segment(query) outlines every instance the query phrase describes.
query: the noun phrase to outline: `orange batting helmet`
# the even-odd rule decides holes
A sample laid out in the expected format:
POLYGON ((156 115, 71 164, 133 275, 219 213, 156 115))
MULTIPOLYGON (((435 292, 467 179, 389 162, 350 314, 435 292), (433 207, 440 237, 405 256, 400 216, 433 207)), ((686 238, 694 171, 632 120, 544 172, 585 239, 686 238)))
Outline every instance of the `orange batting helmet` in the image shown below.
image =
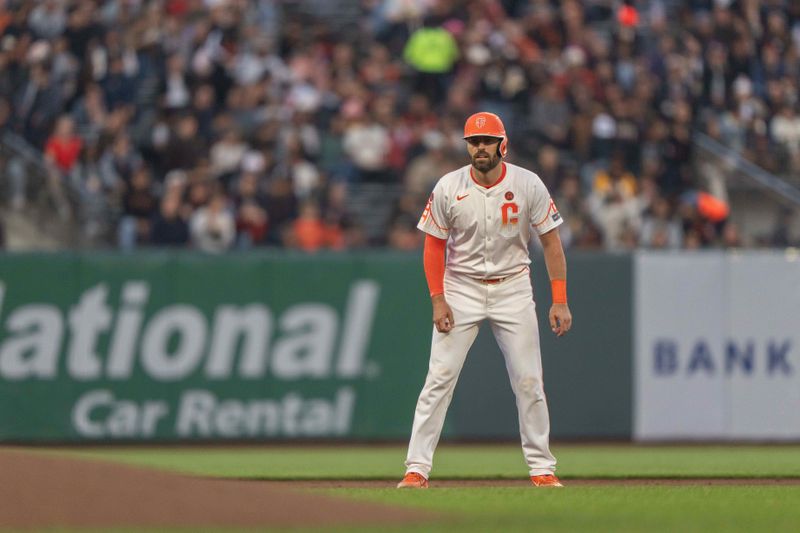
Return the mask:
POLYGON ((507 153, 507 148, 508 140, 504 126, 500 118, 495 114, 487 112, 479 112, 469 117, 466 121, 464 127, 464 139, 475 136, 484 136, 500 138, 501 140, 498 150, 501 157, 505 157, 507 153))

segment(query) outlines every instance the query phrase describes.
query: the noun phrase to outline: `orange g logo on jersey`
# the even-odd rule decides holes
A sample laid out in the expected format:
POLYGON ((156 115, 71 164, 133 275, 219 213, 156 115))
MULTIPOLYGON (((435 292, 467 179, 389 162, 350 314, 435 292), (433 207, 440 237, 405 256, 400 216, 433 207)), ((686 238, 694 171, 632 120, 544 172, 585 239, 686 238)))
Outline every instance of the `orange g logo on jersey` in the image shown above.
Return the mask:
POLYGON ((502 205, 501 210, 502 220, 502 224, 505 226, 509 224, 516 225, 519 220, 517 216, 510 216, 518 213, 519 209, 516 203, 509 202, 502 205))

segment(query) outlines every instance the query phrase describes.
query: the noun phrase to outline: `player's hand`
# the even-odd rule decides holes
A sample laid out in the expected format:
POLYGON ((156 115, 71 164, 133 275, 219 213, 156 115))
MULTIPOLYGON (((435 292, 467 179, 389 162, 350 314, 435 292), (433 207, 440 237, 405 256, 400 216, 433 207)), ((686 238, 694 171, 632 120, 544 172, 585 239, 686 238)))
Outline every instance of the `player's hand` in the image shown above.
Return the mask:
POLYGON ((559 337, 563 336, 565 334, 570 330, 572 323, 572 316, 567 304, 564 303, 560 304, 552 304, 549 314, 549 319, 552 331, 559 337))
POLYGON ((433 315, 433 322, 438 332, 447 333, 454 327, 455 324, 452 311, 445 299, 443 294, 439 294, 432 297, 433 315))

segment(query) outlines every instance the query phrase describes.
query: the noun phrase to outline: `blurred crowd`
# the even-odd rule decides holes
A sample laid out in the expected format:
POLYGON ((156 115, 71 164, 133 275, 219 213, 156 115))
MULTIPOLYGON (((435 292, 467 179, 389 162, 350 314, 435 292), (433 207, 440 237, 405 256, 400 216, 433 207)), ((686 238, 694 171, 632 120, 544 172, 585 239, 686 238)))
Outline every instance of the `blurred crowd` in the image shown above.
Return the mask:
MULTIPOLYGON (((19 135, 44 154, 47 189, 57 215, 78 222, 89 240, 130 249, 141 246, 192 247, 212 252, 257 246, 342 250, 376 245, 415 250, 423 241, 415 226, 430 190, 441 175, 466 163, 462 121, 477 109, 497 112, 506 122, 512 161, 536 172, 548 186, 565 218, 562 237, 567 246, 580 249, 681 248, 790 244, 781 224, 757 243, 744 243, 724 200, 708 193, 692 171, 692 131, 701 131, 774 173, 800 172, 800 2, 789 0, 583 0, 69 0, 0 0, 0 128, 19 135), (351 202, 352 191, 365 184, 384 185, 397 193, 384 231, 375 237, 351 202)), ((26 172, 7 170, 9 203, 20 210, 30 201, 26 172)))

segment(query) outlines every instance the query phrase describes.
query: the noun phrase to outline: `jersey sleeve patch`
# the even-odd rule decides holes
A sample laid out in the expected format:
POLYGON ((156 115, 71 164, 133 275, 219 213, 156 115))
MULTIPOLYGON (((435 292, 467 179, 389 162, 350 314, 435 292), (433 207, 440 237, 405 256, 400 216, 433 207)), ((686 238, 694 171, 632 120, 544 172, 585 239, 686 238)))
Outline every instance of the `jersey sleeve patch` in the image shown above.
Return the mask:
POLYGON ((550 198, 548 208, 545 215, 539 221, 534 221, 533 225, 539 235, 543 234, 562 224, 563 220, 553 200, 550 198))
POLYGON ((443 225, 440 221, 444 222, 445 217, 441 205, 441 201, 433 192, 430 196, 418 223, 417 228, 426 233, 445 240, 449 234, 449 229, 443 225))

